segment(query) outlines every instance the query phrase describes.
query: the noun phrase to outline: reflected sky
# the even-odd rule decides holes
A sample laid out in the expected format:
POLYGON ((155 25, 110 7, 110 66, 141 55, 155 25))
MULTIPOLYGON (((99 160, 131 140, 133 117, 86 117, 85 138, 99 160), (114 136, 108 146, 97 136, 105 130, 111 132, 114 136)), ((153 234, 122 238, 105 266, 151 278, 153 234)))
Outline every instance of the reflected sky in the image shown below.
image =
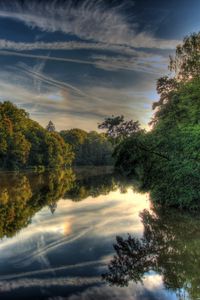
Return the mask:
POLYGON ((12 238, 4 237, 0 243, 0 293, 4 299, 52 299, 147 299, 176 299, 174 294, 163 289, 162 276, 152 272, 145 275, 143 284, 131 283, 128 288, 111 287, 102 281, 101 277, 114 253, 113 245, 116 235, 127 236, 127 232, 139 238, 143 235, 143 225, 138 214, 145 209, 151 209, 147 194, 136 193, 129 187, 126 192, 116 189, 105 195, 101 195, 96 197, 88 196, 83 201, 75 202, 69 197, 61 198, 57 203, 56 210, 52 213, 48 205, 35 214, 29 225, 16 233, 12 238))

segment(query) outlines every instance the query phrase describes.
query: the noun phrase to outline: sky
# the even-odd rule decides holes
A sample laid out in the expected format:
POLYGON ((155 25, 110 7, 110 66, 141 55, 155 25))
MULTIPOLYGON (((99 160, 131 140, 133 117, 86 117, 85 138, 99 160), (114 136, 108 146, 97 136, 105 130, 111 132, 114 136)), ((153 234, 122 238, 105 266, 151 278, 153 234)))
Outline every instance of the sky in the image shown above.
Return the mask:
POLYGON ((39 122, 42 126, 46 126, 50 119, 54 122, 57 130, 76 128, 81 128, 88 131, 97 129, 97 124, 103 121, 105 117, 113 115, 124 115, 126 119, 139 120, 142 126, 146 127, 152 115, 152 103, 158 99, 156 92, 156 81, 159 77, 169 74, 167 66, 169 55, 174 53, 177 44, 181 42, 183 37, 193 32, 198 32, 200 28, 200 0, 194 0, 95 0, 67 0, 63 1, 53 0, 38 1, 30 0, 21 1, 17 0, 0 0, 0 101, 9 100, 28 111, 31 118, 39 122))

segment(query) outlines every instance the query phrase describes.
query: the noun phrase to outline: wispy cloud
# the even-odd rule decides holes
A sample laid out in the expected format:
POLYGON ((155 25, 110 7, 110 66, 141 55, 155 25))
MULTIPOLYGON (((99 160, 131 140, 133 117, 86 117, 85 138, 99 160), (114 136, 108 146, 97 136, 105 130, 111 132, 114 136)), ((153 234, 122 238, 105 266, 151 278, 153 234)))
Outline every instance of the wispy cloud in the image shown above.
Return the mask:
POLYGON ((138 87, 138 83, 130 87, 114 87, 111 82, 107 83, 107 87, 102 81, 98 85, 95 80, 93 83, 79 86, 66 81, 61 81, 49 75, 45 74, 43 69, 45 62, 40 63, 37 62, 32 68, 20 62, 16 67, 10 67, 9 70, 0 72, 0 99, 5 100, 10 100, 26 109, 30 112, 31 116, 45 126, 50 117, 55 122, 57 129, 62 129, 74 127, 74 119, 76 119, 76 125, 87 130, 96 129, 98 123, 106 116, 110 115, 114 112, 125 115, 129 119, 139 119, 141 123, 145 125, 151 115, 151 110, 146 108, 145 103, 149 103, 149 108, 151 100, 148 100, 148 90, 151 89, 151 82, 141 81, 138 87))
POLYGON ((138 32, 137 29, 138 24, 129 21, 134 17, 134 9, 129 10, 129 16, 125 15, 123 12, 130 2, 128 1, 124 1, 119 4, 115 3, 111 9, 107 8, 106 1, 101 0, 95 1, 86 0, 75 6, 73 1, 62 2, 62 6, 59 1, 48 2, 26 1, 22 6, 19 1, 13 1, 7 5, 7 2, 2 2, 0 6, 0 17, 9 18, 20 21, 32 28, 39 28, 41 31, 52 32, 60 31, 69 35, 75 35, 83 40, 120 45, 126 45, 138 48, 142 47, 146 48, 173 49, 178 42, 177 40, 167 40, 156 38, 149 32, 138 32))
POLYGON ((140 31, 137 22, 135 22, 133 1, 112 1, 112 6, 105 0, 90 1, 92 0, 76 1, 69 0, 63 1, 22 1, 14 0, 9 3, 2 0, 0 4, 0 19, 12 23, 16 21, 16 28, 20 21, 27 26, 26 32, 30 31, 33 38, 23 41, 17 36, 15 41, 10 40, 10 36, 0 40, 0 59, 6 63, 0 73, 0 98, 8 99, 29 110, 31 117, 45 125, 50 116, 59 129, 74 127, 74 118, 76 118, 76 125, 86 129, 96 129, 96 124, 106 116, 113 114, 123 114, 130 119, 139 119, 142 124, 146 124, 151 113, 147 92, 153 90, 155 86, 155 79, 162 75, 167 64, 166 57, 169 49, 174 49, 178 41, 156 38, 152 32, 140 31), (139 96, 138 92, 141 82, 145 82, 145 86, 139 96), (9 70, 9 60, 13 64, 9 70), (30 64, 25 66, 24 62, 30 64), (61 42, 58 37, 62 37, 61 42))
POLYGON ((163 73, 167 65, 167 61, 166 57, 149 53, 141 52, 137 52, 134 56, 124 55, 113 56, 107 55, 92 55, 89 60, 77 59, 73 59, 64 57, 60 57, 41 55, 30 54, 12 51, 8 51, 0 50, 0 55, 7 56, 13 56, 27 58, 39 59, 39 60, 67 62, 70 63, 83 64, 95 66, 97 68, 103 69, 107 71, 132 70, 141 72, 157 74, 159 77, 163 73))
POLYGON ((70 50, 68 51, 75 50, 94 50, 121 53, 132 55, 138 52, 132 47, 124 45, 119 45, 107 43, 95 42, 89 41, 85 42, 81 41, 68 41, 62 42, 58 41, 52 42, 48 42, 38 41, 30 43, 28 42, 23 42, 17 41, 19 42, 12 41, 10 40, 0 39, 0 49, 3 50, 29 51, 38 50, 70 50))
POLYGON ((21 288, 41 287, 58 286, 62 286, 66 287, 67 285, 70 286, 74 286, 87 285, 94 284, 99 282, 99 278, 97 277, 58 277, 60 278, 55 278, 37 279, 33 278, 29 279, 23 279, 7 281, 0 281, 0 292, 8 292, 21 288))
POLYGON ((65 297, 61 297, 49 298, 49 300, 89 300, 94 299, 99 300, 103 299, 118 300, 125 299, 140 300, 159 299, 166 300, 172 297, 172 293, 168 292, 164 290, 161 276, 157 274, 149 274, 144 277, 143 283, 139 283, 131 282, 130 285, 123 288, 122 287, 103 285, 90 287, 86 289, 67 298, 65 297))
POLYGON ((23 272, 14 274, 4 275, 0 276, 0 282, 4 280, 12 280, 14 279, 26 277, 40 275, 51 273, 54 273, 59 271, 63 271, 85 267, 95 266, 95 267, 100 265, 109 263, 109 258, 105 258, 107 259, 89 261, 67 265, 56 267, 44 268, 39 270, 23 272))
POLYGON ((73 85, 66 82, 60 81, 53 78, 42 73, 40 69, 39 70, 34 67, 35 68, 30 68, 30 67, 23 63, 19 63, 18 66, 18 68, 26 74, 30 76, 35 79, 36 79, 40 82, 42 82, 48 84, 48 85, 63 89, 68 88, 66 89, 70 89, 74 92, 82 96, 87 96, 87 94, 78 88, 73 85))
POLYGON ((62 57, 48 56, 44 55, 40 55, 30 54, 18 52, 12 51, 8 51, 0 50, 0 55, 8 56, 12 56, 28 58, 39 59, 44 60, 59 61, 64 62, 68 62, 84 64, 93 64, 93 62, 79 59, 73 59, 62 57))
POLYGON ((96 67, 99 68, 109 71, 129 70, 130 71, 134 70, 138 72, 141 72, 157 74, 159 76, 165 71, 167 64, 167 58, 160 55, 151 54, 143 52, 138 52, 136 55, 132 56, 124 56, 120 55, 116 56, 104 55, 93 55, 92 58, 96 67))

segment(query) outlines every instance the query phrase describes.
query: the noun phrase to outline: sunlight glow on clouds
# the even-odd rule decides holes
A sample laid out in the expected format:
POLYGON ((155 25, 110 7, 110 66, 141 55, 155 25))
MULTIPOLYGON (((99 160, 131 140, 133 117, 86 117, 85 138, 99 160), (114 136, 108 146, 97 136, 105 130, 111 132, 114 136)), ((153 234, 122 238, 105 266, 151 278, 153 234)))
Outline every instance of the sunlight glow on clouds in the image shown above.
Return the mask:
MULTIPOLYGON (((51 119, 55 122, 57 130, 74 127, 80 127, 87 130, 96 130, 98 122, 110 115, 124 114, 126 118, 139 120, 145 128, 152 114, 151 103, 156 100, 147 96, 153 94, 156 98, 155 89, 156 79, 167 73, 168 56, 179 42, 180 38, 167 38, 150 27, 152 19, 145 19, 146 24, 142 28, 141 23, 145 21, 138 18, 137 6, 139 2, 129 0, 108 2, 104 0, 91 1, 87 0, 75 2, 71 0, 56 1, 40 1, 36 0, 24 1, 0 1, 0 22, 4 28, 0 40, 0 61, 1 65, 0 80, 0 99, 10 100, 28 110, 32 117, 44 125, 51 119)), ((165 19, 160 16, 156 26, 161 26, 165 19)), ((157 9, 146 4, 144 9, 157 9)))

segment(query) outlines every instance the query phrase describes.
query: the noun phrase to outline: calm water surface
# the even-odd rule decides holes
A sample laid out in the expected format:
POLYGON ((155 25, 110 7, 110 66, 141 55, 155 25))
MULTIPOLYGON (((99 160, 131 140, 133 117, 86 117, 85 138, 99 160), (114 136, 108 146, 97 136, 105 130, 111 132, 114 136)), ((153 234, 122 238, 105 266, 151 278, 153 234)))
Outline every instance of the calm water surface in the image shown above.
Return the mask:
POLYGON ((54 171, 43 174, 25 173, 5 173, 0 176, 0 299, 135 299, 200 299, 200 217, 172 211, 163 212, 152 208, 147 194, 139 194, 133 187, 131 183, 114 176, 109 168, 83 168, 78 170, 54 171))

